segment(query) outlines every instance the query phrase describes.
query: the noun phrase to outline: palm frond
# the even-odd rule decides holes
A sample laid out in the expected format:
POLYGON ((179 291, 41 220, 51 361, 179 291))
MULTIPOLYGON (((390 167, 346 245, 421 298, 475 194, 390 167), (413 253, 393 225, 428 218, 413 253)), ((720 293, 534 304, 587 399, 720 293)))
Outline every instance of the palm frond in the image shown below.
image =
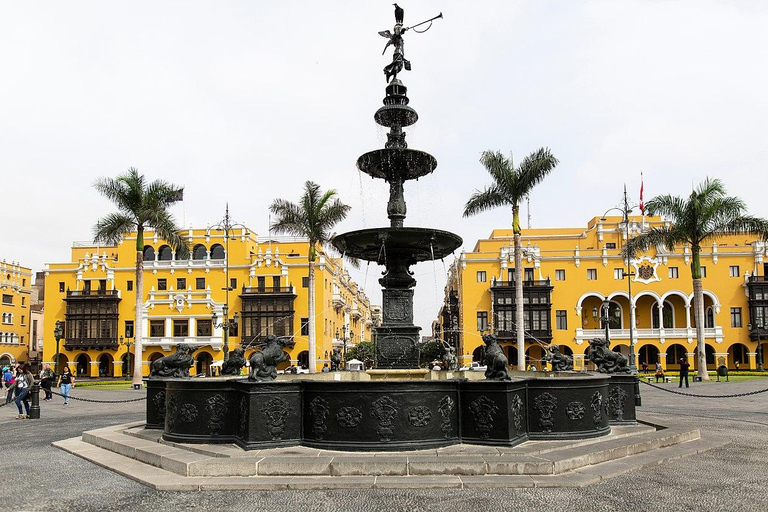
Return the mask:
POLYGON ((94 242, 102 243, 110 245, 114 245, 120 242, 124 235, 136 229, 136 225, 133 219, 121 213, 112 213, 103 218, 98 220, 93 229, 94 238, 94 242))
POLYGON ((520 164, 518 170, 517 188, 518 202, 534 188, 538 184, 557 166, 559 162, 554 156, 549 148, 541 148, 523 159, 520 164))
POLYGON ((499 206, 513 206, 509 198, 495 183, 482 191, 476 191, 471 195, 464 208, 463 216, 468 217, 487 210, 495 208, 499 206))
POLYGON ((495 185, 504 190, 513 183, 515 178, 514 174, 513 159, 511 155, 508 160, 498 151, 484 151, 481 155, 480 162, 490 174, 495 185))

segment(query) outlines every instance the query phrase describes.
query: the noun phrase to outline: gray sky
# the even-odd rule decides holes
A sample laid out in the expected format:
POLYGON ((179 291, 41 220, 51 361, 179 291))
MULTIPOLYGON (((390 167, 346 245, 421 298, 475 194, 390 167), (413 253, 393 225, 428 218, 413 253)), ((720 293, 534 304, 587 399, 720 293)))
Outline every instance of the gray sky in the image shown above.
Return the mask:
MULTIPOLYGON (((3 188, 0 257, 42 271, 44 263, 69 261, 71 241, 91 239, 94 221, 114 208, 91 187, 96 177, 115 176, 133 165, 150 179, 160 178, 186 187, 185 202, 172 210, 183 226, 205 227, 222 219, 226 201, 233 217, 263 235, 268 235, 268 205, 276 196, 296 201, 306 179, 335 190, 354 210, 337 232, 388 225, 386 214, 387 185, 355 170, 358 155, 383 146, 385 132, 372 121, 385 91, 383 68, 392 59, 377 31, 393 28, 392 1, 184 2, 132 1, 0 2, 0 164, 3 188)), ((535 191, 531 199, 533 228, 576 226, 620 203, 623 183, 636 203, 643 170, 646 200, 660 193, 684 195, 707 176, 722 178, 730 194, 745 199, 751 214, 768 217, 765 195, 768 188, 768 95, 768 3, 757 1, 464 1, 402 1, 407 26, 444 12, 426 34, 406 33, 406 55, 414 69, 400 73, 420 120, 408 133, 409 147, 430 152, 439 160, 435 173, 405 187, 408 212, 406 224, 456 231, 470 251, 477 239, 511 224, 511 212, 502 208, 464 220, 460 212, 472 191, 491 182, 478 160, 482 150, 500 150, 519 159, 542 146, 549 146, 561 163, 535 191)), ((442 299, 446 261, 417 265, 416 322, 427 332, 442 299)), ((352 272, 374 303, 381 303, 378 266, 352 272)))

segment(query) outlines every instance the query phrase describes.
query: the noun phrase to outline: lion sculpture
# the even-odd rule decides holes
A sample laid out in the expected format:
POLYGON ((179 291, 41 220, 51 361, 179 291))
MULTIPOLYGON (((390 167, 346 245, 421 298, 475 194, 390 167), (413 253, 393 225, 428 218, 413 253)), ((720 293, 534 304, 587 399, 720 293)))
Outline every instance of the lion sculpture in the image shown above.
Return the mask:
POLYGON ((274 335, 267 335, 265 339, 263 347, 260 351, 253 354, 249 360, 250 366, 249 380, 266 381, 276 380, 277 374, 276 366, 282 362, 290 360, 290 355, 284 349, 292 349, 294 345, 294 341, 290 338, 279 338, 274 335))
POLYGON ((181 378, 187 376, 186 372, 194 363, 194 358, 192 355, 194 348, 187 344, 179 343, 176 347, 176 352, 168 356, 162 357, 153 362, 150 377, 170 377, 181 378))
POLYGON ((573 359, 571 356, 561 353, 557 344, 552 344, 547 351, 546 360, 552 365, 552 371, 568 371, 573 370, 573 359))
POLYGON ((486 345, 484 363, 486 366, 485 376, 487 380, 511 380, 507 369, 508 361, 501 348, 498 343, 497 337, 492 334, 486 334, 481 337, 486 345))
POLYGON ((596 367, 598 372, 605 373, 630 373, 627 359, 623 354, 610 350, 609 345, 609 341, 603 338, 597 338, 589 340, 590 348, 589 346, 588 358, 596 367))
POLYGON ((235 376, 240 375, 241 368, 246 365, 246 360, 244 356, 244 348, 237 348, 230 352, 227 360, 223 362, 221 369, 221 375, 231 375, 235 376))

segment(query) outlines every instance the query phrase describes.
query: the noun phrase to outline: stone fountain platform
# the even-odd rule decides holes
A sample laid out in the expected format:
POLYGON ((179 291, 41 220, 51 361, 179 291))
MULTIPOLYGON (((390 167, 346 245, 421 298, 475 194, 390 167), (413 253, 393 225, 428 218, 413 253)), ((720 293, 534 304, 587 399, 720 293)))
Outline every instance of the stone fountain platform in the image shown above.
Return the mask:
POLYGON ((528 441, 513 447, 497 447, 460 444, 437 449, 391 452, 349 452, 322 450, 300 446, 246 451, 233 444, 184 444, 162 440, 160 430, 144 428, 143 421, 84 432, 82 436, 55 442, 54 446, 157 490, 183 491, 212 490, 264 490, 370 488, 482 488, 515 487, 582 487, 641 468, 650 467, 693 455, 727 444, 723 439, 709 437, 702 439, 699 430, 671 425, 653 425, 638 415, 638 425, 613 426, 609 435, 592 439, 553 441, 528 441))

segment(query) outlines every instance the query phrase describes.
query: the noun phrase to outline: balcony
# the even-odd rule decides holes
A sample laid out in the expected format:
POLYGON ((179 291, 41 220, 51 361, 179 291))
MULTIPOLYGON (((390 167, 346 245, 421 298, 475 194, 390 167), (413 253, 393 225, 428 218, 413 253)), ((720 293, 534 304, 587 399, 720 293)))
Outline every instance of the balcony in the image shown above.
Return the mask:
POLYGON ((338 310, 346 306, 346 302, 344 298, 341 294, 342 293, 333 293, 332 300, 333 307, 338 310))
POLYGON ((117 350, 119 346, 118 341, 112 338, 86 338, 88 339, 68 340, 64 341, 64 349, 69 351, 74 350, 86 350, 90 349, 103 350, 117 350))
MULTIPOLYGON (((209 346, 215 351, 222 350, 223 344, 223 338, 220 337, 204 336, 198 337, 151 337, 143 339, 143 345, 145 349, 149 346, 160 347, 163 351, 167 352, 180 343, 186 344, 196 349, 209 346)), ((236 337, 230 337, 230 345, 236 337)))
POLYGON ((105 290, 98 289, 94 290, 68 290, 66 295, 68 299, 71 298, 119 298, 119 290, 105 290))
POLYGON ((295 294, 293 286, 281 287, 270 286, 256 287, 247 287, 243 286, 241 293, 244 295, 253 295, 276 294, 295 294))
MULTIPOLYGON (((645 339, 673 342, 681 342, 692 343, 696 338, 696 329, 693 327, 689 328, 637 328, 633 329, 634 342, 645 339)), ((605 338, 605 329, 582 329, 576 329, 576 340, 579 345, 590 339, 597 338, 605 338)), ((705 339, 711 340, 720 343, 723 341, 723 331, 721 326, 704 329, 705 339)), ((612 343, 618 340, 629 341, 629 329, 608 329, 612 343)))
MULTIPOLYGON (((533 287, 551 287, 550 280, 546 279, 547 280, 523 280, 522 283, 524 288, 533 287)), ((503 281, 493 280, 491 283, 491 288, 515 288, 515 281, 503 281)))

